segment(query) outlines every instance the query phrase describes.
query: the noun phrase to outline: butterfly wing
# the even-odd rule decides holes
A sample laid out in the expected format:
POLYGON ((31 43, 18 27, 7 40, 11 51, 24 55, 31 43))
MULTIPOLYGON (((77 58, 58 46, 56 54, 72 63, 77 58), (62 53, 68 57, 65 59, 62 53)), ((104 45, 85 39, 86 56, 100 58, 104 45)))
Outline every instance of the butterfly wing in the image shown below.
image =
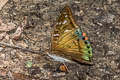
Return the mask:
POLYGON ((92 49, 89 42, 86 38, 86 35, 83 36, 82 33, 81 29, 77 26, 73 18, 72 13, 69 7, 67 6, 62 10, 61 15, 58 20, 56 26, 55 24, 54 30, 52 34, 52 44, 51 49, 53 50, 51 50, 53 54, 59 55, 63 57, 67 58, 71 60, 77 61, 78 62, 90 64, 92 62, 90 61, 92 56, 91 53, 92 55, 92 49))

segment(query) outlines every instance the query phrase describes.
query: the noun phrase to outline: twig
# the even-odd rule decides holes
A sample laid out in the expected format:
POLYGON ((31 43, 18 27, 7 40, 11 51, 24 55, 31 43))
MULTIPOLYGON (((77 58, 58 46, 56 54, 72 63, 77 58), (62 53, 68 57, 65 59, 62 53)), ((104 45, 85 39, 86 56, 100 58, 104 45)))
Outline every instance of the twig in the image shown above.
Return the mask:
POLYGON ((0 42, 0 46, 4 46, 16 49, 21 49, 22 50, 31 52, 35 54, 41 54, 45 52, 46 51, 37 51, 33 50, 20 47, 21 46, 12 45, 8 43, 0 42))
POLYGON ((67 71, 65 72, 69 72, 69 70, 65 63, 62 64, 65 66, 65 67, 67 71))

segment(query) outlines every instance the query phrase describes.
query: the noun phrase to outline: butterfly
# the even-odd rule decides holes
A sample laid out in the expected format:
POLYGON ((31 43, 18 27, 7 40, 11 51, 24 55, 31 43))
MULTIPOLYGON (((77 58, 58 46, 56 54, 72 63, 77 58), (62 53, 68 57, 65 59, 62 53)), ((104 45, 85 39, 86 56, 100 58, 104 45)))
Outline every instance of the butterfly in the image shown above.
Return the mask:
POLYGON ((87 34, 84 32, 82 32, 81 28, 76 24, 74 18, 73 19, 71 8, 70 10, 69 6, 65 6, 63 10, 62 9, 61 14, 57 21, 57 22, 54 27, 54 29, 52 33, 51 44, 51 54, 53 55, 62 57, 71 61, 72 61, 85 64, 92 64, 92 58, 93 54, 91 45, 89 40, 88 39, 87 34))

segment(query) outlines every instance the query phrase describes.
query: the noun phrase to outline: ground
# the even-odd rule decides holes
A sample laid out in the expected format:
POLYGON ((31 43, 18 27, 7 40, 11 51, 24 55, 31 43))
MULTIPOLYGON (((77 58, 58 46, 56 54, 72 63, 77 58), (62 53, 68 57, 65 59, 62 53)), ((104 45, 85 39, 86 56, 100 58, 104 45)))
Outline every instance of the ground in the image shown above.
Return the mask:
MULTIPOLYGON (((87 33, 93 48, 93 61, 94 65, 91 66, 82 64, 74 63, 65 63, 68 67, 69 71, 68 73, 63 72, 59 72, 57 69, 58 67, 61 63, 53 60, 53 59, 46 55, 46 54, 50 52, 44 52, 44 56, 42 52, 38 54, 32 54, 32 52, 6 47, 2 48, 0 52, 0 79, 3 80, 120 80, 120 52, 119 54, 120 46, 120 41, 119 43, 120 37, 120 1, 118 0, 65 0, 9 0, 0 12, 0 18, 4 21, 2 22, 7 23, 11 22, 17 25, 16 28, 25 20, 26 22, 22 30, 23 30, 22 35, 21 33, 20 38, 14 39, 4 38, 0 40, 3 42, 10 43, 29 49, 43 51, 50 48, 50 45, 51 33, 53 29, 53 25, 55 24, 57 19, 60 14, 60 12, 64 7, 65 5, 69 5, 71 9, 76 22, 82 29, 83 31, 87 33)), ((10 31, 5 32, 9 35, 13 34, 16 31, 14 30, 10 31)), ((2 35, 3 31, 1 31, 2 35)))

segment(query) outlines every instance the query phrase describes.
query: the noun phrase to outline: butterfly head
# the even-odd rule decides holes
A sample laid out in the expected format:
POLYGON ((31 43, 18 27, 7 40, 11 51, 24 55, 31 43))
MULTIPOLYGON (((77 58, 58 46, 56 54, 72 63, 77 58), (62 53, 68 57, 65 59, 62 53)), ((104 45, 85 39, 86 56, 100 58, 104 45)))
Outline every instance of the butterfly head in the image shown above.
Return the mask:
POLYGON ((92 48, 89 41, 87 36, 86 33, 80 31, 80 29, 76 29, 75 31, 75 35, 76 35, 80 43, 79 44, 81 45, 79 45, 81 49, 82 50, 80 50, 83 54, 82 58, 88 61, 90 61, 92 57, 92 48))

